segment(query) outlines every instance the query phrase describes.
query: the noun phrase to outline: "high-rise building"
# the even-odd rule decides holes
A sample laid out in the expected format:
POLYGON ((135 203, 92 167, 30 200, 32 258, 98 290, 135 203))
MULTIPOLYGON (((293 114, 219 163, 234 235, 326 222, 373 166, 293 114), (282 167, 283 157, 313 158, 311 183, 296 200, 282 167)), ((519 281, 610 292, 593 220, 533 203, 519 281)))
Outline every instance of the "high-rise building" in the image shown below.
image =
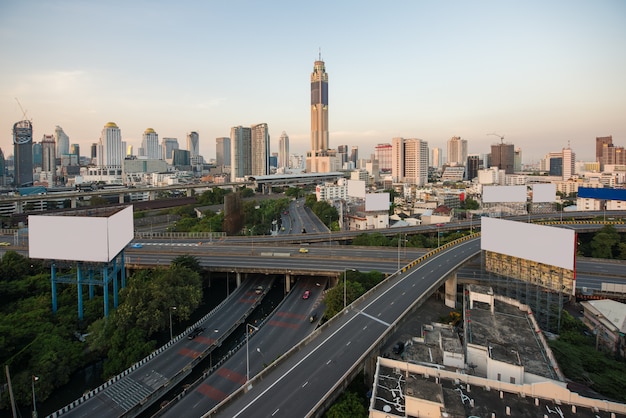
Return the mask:
POLYGON ((289 138, 285 131, 283 131, 279 139, 278 168, 289 168, 289 138))
POLYGON ((60 158, 63 155, 70 154, 69 150, 70 144, 68 135, 65 134, 61 126, 56 126, 55 131, 54 137, 56 142, 57 149, 56 150, 56 156, 60 158))
POLYGON ((173 151, 179 149, 179 146, 177 138, 163 138, 162 143, 162 158, 166 160, 171 160, 173 157, 173 151))
POLYGON ((102 167, 121 168, 125 151, 123 147, 120 128, 113 122, 109 122, 103 128, 98 145, 97 166, 102 167))
POLYGON ((575 174, 575 153, 571 150, 569 146, 563 149, 562 151, 563 177, 564 182, 573 178, 575 174))
POLYGON ((402 182, 419 186, 425 185, 428 180, 428 162, 429 158, 428 143, 420 139, 407 139, 398 137, 392 139, 392 179, 397 182, 402 182))
POLYGON ((41 142, 42 148, 42 172, 45 172, 48 179, 50 179, 52 184, 54 184, 56 171, 56 144, 55 139, 53 135, 44 135, 41 142))
POLYGON ((374 158, 378 161, 379 170, 382 172, 390 172, 392 166, 391 161, 392 163, 392 145, 388 143, 382 144, 377 144, 375 148, 374 158))
POLYGON ((241 126, 231 127, 231 134, 230 138, 231 148, 231 181, 234 182, 238 181, 244 177, 252 174, 252 161, 251 132, 251 128, 241 126))
POLYGON ((256 176, 267 175, 269 174, 270 160, 269 162, 270 154, 270 137, 267 123, 259 123, 251 126, 251 174, 256 176))
POLYGON ((337 155, 340 160, 340 163, 342 167, 347 162, 349 158, 348 153, 348 145, 338 145, 337 148, 337 155))
POLYGON ((491 167, 496 167, 502 170, 505 170, 505 174, 513 174, 514 170, 514 144, 509 144, 501 143, 497 144, 491 145, 491 167))
POLYGON ((33 155, 32 132, 32 123, 28 120, 22 120, 13 125, 14 162, 14 183, 16 187, 28 186, 33 184, 33 155))
POLYGON ((76 155, 76 160, 79 161, 80 161, 80 145, 78 144, 71 144, 70 146, 69 153, 72 155, 76 155))
POLYGON ((481 168, 481 162, 480 157, 477 153, 472 155, 468 155, 465 173, 466 173, 466 180, 470 181, 477 177, 478 177, 478 172, 481 168))
POLYGON ((522 152, 521 148, 517 147, 519 148, 515 149, 514 156, 514 172, 518 173, 522 171, 522 152))
POLYGON ((352 146, 349 160, 353 163, 355 167, 357 166, 358 156, 358 146, 352 146))
POLYGON ((33 142, 32 147, 33 168, 41 168, 42 166, 42 147, 41 143, 37 142, 33 142))
POLYGON ((151 128, 147 128, 143 134, 141 146, 143 150, 141 156, 145 156, 148 159, 158 160, 163 159, 162 154, 163 150, 159 143, 158 134, 151 128))
POLYGON ((453 137, 448 140, 447 147, 447 164, 452 166, 459 165, 465 165, 467 161, 468 150, 467 141, 458 137, 453 137))
POLYGON ((604 151, 603 150, 604 147, 613 147, 612 136, 607 136, 605 137, 596 137, 596 162, 600 162, 600 170, 603 170, 604 163, 603 158, 604 151))
POLYGON ((0 148, 0 186, 6 186, 6 175, 7 177, 6 163, 3 151, 0 148))
POLYGON ((431 159, 430 166, 435 168, 439 168, 443 166, 442 157, 443 157, 442 153, 442 149, 438 147, 436 147, 431 150, 431 159))
POLYGON ((325 70, 325 64, 320 55, 319 59, 314 63, 314 67, 311 78, 311 148, 307 157, 307 171, 313 173, 330 171, 329 162, 323 160, 328 158, 329 141, 328 100, 328 75, 325 70))
POLYGON ((192 160, 196 158, 200 155, 199 150, 199 136, 197 132, 193 131, 188 133, 186 139, 187 145, 187 149, 190 153, 190 157, 192 160))
POLYGON ((217 137, 216 140, 216 165, 219 167, 230 167, 231 163, 231 142, 229 137, 217 137))

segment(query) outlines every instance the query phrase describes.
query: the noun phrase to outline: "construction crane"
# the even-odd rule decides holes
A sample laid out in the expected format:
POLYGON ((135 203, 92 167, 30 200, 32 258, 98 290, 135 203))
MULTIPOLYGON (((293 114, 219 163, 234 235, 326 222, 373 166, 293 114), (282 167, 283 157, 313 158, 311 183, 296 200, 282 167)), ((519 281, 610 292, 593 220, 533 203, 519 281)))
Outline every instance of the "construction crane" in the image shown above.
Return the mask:
POLYGON ((15 99, 17 102, 23 114, 23 120, 28 120, 26 114, 27 113, 22 106, 19 100, 15 96, 15 99))
POLYGON ((500 138, 501 140, 501 145, 503 142, 504 138, 505 137, 501 135, 494 132, 492 133, 485 134, 489 136, 490 135, 496 136, 500 138))

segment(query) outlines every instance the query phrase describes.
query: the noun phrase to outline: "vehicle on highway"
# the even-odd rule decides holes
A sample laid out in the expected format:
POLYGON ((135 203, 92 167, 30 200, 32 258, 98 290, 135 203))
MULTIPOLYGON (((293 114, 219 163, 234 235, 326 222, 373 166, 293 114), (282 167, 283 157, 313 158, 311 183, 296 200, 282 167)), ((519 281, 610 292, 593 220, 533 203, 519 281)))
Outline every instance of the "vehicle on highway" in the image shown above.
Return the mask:
POLYGON ((0 242, 0 246, 9 246, 12 245, 8 242, 0 242))
POLYGON ((309 290, 305 290, 305 291, 302 296, 302 299, 308 299, 310 296, 310 292, 309 290))
POLYGON ((198 327, 196 328, 190 332, 187 338, 190 340, 191 340, 198 336, 199 335, 204 331, 204 327, 198 327))
POLYGON ((257 286, 255 289, 255 293, 257 294, 261 294, 262 293, 264 289, 263 286, 257 286))
POLYGON ((141 248, 144 246, 140 243, 133 243, 131 246, 131 248, 141 248))
POLYGON ((313 323, 314 322, 317 320, 317 314, 318 313, 315 312, 311 313, 311 314, 309 318, 309 322, 313 323))
POLYGON ((310 251, 306 248, 300 248, 299 251, 301 253, 307 253, 310 251))

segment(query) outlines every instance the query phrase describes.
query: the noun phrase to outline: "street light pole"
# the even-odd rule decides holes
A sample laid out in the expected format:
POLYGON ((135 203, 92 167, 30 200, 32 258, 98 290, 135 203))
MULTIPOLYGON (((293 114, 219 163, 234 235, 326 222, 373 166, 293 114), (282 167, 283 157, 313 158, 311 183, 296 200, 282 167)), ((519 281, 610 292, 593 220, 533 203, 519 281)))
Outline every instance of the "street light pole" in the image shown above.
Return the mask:
POLYGON ((172 319, 172 310, 176 310, 177 309, 176 306, 173 306, 169 308, 169 313, 170 331, 170 340, 174 339, 173 338, 173 334, 172 319))
POLYGON ((31 381, 32 385, 32 391, 33 407, 32 416, 33 418, 37 418, 38 416, 36 405, 35 388, 34 383, 39 380, 39 376, 32 375, 31 381))
POLYGON ((344 291, 344 301, 343 299, 344 305, 344 309, 346 308, 347 304, 347 297, 346 278, 347 272, 348 270, 353 271, 357 271, 354 269, 346 269, 348 268, 344 269, 344 291))
POLYGON ((252 327, 256 332, 260 329, 246 322, 246 384, 249 380, 249 334, 248 327, 252 327))

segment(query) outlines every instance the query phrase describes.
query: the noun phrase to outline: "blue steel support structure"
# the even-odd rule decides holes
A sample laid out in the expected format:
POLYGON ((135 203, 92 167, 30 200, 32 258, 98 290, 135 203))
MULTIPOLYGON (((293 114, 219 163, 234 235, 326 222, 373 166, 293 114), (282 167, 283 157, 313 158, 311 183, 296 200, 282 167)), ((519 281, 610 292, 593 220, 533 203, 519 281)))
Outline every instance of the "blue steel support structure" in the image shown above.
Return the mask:
POLYGON ((126 287, 125 257, 123 250, 108 263, 99 263, 95 265, 87 267, 84 263, 77 263, 76 276, 70 275, 57 275, 57 266, 53 263, 51 267, 51 275, 52 309, 53 313, 57 313, 57 283, 77 284, 78 319, 82 321, 84 312, 83 302, 84 298, 83 293, 83 285, 89 285, 89 298, 93 300, 94 294, 94 286, 99 286, 103 287, 104 311, 104 316, 107 317, 109 313, 109 282, 113 280, 113 304, 114 308, 118 308, 118 295, 120 288, 126 287), (120 277, 120 285, 118 285, 118 274, 120 277))

